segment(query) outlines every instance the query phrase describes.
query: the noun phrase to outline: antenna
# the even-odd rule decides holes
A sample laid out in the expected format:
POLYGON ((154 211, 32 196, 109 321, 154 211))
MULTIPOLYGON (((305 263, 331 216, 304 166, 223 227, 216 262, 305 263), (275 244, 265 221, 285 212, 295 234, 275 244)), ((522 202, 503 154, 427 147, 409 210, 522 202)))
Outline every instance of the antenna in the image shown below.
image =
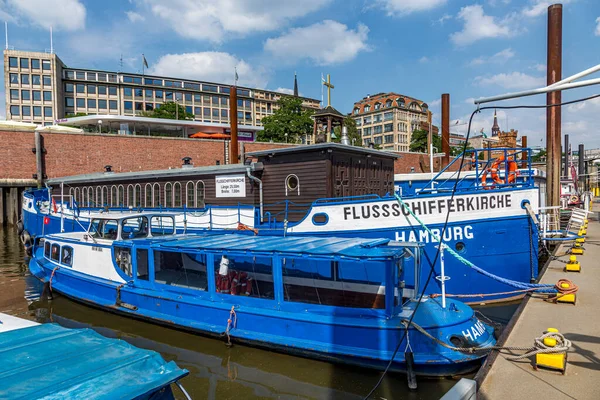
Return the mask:
POLYGON ((7 50, 9 49, 8 38, 8 30, 7 21, 5 21, 5 40, 6 44, 5 45, 5 49, 7 50))
POLYGON ((52 54, 54 53, 53 44, 53 29, 51 25, 50 28, 50 53, 52 54))
POLYGON ((122 54, 120 54, 119 67, 120 65, 119 72, 121 72, 123 71, 123 59, 122 54))

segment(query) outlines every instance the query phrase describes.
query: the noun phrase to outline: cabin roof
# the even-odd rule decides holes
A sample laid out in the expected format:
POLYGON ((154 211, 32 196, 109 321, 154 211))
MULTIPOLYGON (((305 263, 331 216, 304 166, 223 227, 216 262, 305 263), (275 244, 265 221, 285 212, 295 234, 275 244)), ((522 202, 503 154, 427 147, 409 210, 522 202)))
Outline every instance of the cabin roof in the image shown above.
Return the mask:
POLYGON ((247 167, 254 171, 261 171, 263 167, 261 163, 253 163, 249 165, 239 164, 216 165, 197 167, 176 168, 170 169, 143 171, 121 172, 112 172, 110 173, 102 172, 69 176, 50 179, 46 182, 50 185, 56 185, 61 183, 70 184, 76 184, 80 183, 91 184, 99 182, 113 182, 134 180, 141 179, 163 178, 173 176, 181 177, 214 174, 219 174, 246 173, 247 167))
POLYGON ((229 253, 275 253, 293 256, 305 256, 332 257, 336 256, 356 258, 401 258, 404 254, 404 243, 392 242, 388 239, 295 236, 282 237, 276 236, 254 236, 237 233, 220 233, 205 233, 201 234, 169 236, 147 239, 136 239, 125 242, 138 242, 144 240, 150 243, 152 248, 174 251, 191 252, 202 250, 229 253))
POLYGON ((295 153, 312 152, 330 150, 340 152, 350 152, 354 153, 375 155, 381 157, 395 159, 402 157, 400 155, 390 152, 354 146, 346 145, 335 143, 321 143, 319 144, 306 145, 286 148, 284 148, 256 151, 247 153, 248 156, 257 157, 262 157, 272 155, 283 155, 295 153))
POLYGON ((55 398, 88 398, 93 394, 97 395, 101 393, 103 398, 137 398, 163 387, 187 375, 188 371, 180 368, 172 361, 167 363, 157 352, 137 348, 122 340, 106 338, 91 329, 68 329, 55 324, 37 324, 33 326, 0 334, 0 374, 3 378, 0 388, 0 397, 5 398, 17 395, 26 398, 50 397, 55 398))

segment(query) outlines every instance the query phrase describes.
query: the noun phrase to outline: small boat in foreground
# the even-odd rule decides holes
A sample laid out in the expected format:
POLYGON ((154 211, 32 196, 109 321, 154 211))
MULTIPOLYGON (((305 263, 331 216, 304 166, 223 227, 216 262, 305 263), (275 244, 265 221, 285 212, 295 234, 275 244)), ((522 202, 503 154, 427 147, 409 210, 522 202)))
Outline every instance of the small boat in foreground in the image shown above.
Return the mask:
POLYGON ((391 370, 405 371, 404 346, 413 351, 416 374, 446 376, 470 372, 481 365, 484 354, 458 351, 457 347, 487 347, 495 345, 493 330, 477 319, 472 309, 459 301, 403 297, 405 262, 419 269, 424 246, 417 243, 403 243, 382 239, 254 236, 249 232, 231 233, 175 234, 175 216, 159 212, 135 214, 120 218, 99 214, 91 220, 89 231, 47 235, 36 239, 29 267, 32 273, 56 291, 74 299, 97 307, 162 324, 298 355, 380 369, 385 368, 406 333, 406 343, 394 358, 391 370))
POLYGON ((173 361, 167 363, 157 352, 137 348, 121 340, 105 338, 91 329, 68 329, 55 324, 39 324, 1 313, 0 315, 0 399, 36 399, 40 398, 65 399, 160 399, 165 400, 174 399, 171 385, 189 374, 188 370, 180 369, 173 361))

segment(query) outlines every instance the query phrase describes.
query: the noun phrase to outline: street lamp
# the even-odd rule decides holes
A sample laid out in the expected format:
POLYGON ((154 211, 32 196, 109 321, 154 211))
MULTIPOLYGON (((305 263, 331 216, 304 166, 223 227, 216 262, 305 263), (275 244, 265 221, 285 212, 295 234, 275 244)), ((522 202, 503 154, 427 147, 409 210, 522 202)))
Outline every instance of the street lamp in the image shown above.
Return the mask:
POLYGON ((102 133, 102 120, 98 120, 98 125, 99 133, 102 133))

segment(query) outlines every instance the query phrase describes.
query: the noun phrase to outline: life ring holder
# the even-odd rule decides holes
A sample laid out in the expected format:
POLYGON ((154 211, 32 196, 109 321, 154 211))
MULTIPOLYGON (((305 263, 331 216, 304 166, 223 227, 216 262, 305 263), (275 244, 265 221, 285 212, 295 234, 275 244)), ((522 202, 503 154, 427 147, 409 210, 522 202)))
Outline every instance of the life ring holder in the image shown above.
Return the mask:
MULTIPOLYGON (((481 183, 484 189, 489 190, 494 189, 496 184, 501 185, 505 184, 505 180, 501 178, 498 173, 499 166, 505 161, 505 156, 501 156, 494 161, 490 167, 486 168, 482 174, 481 179, 481 183), (488 171, 490 174, 494 184, 488 185, 487 182, 487 177, 488 171)), ((518 168, 518 164, 513 159, 508 162, 508 176, 507 183, 510 184, 515 182, 517 177, 519 173, 518 168)))

